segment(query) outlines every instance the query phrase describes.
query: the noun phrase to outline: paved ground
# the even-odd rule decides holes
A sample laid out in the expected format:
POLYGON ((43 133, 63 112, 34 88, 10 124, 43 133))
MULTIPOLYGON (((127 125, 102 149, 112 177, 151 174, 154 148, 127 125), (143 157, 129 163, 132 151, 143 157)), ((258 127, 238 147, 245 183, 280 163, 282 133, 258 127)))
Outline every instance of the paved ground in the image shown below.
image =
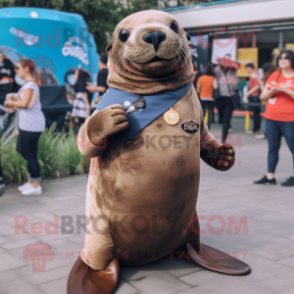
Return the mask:
MULTIPOLYGON (((236 143, 237 135, 241 135, 241 144, 236 145, 237 159, 236 165, 228 172, 222 174, 202 164, 200 191, 197 212, 206 218, 201 221, 201 228, 206 231, 201 237, 202 242, 227 252, 252 266, 252 273, 244 277, 235 277, 218 274, 200 269, 179 258, 172 259, 168 257, 146 266, 131 268, 123 268, 117 294, 148 293, 168 293, 203 294, 207 293, 226 294, 276 293, 293 294, 294 260, 294 232, 293 228, 294 188, 284 188, 279 185, 272 187, 255 186, 251 183, 265 174, 266 162, 267 142, 256 140, 242 132, 244 122, 238 119, 233 122, 234 130, 232 138, 236 143), (242 219, 247 221, 248 233, 244 225, 238 234, 234 229, 229 235, 231 221, 234 217, 237 223, 242 219), (225 223, 222 229, 218 220, 214 220, 211 227, 208 220, 217 214, 225 223), (212 229, 221 233, 211 233, 212 229)), ((41 223, 35 227, 37 233, 46 223, 54 221, 54 215, 58 216, 59 223, 62 216, 72 216, 75 222, 78 215, 84 215, 86 176, 82 175, 43 182, 44 192, 43 196, 33 196, 23 197, 18 193, 14 184, 8 185, 6 194, 0 200, 0 294, 33 294, 37 293, 58 294, 66 294, 66 283, 69 272, 83 245, 84 234, 33 234, 30 227, 35 221, 41 223), (33 271, 33 261, 24 259, 23 254, 28 245, 34 244, 37 240, 50 245, 55 255, 55 259, 46 261, 45 272, 33 271), (29 234, 15 232, 15 218, 23 219, 27 218, 29 234)), ((275 176, 280 183, 292 173, 292 159, 284 141, 280 153, 280 162, 275 176)), ((213 125, 213 134, 220 134, 219 125, 213 125)))

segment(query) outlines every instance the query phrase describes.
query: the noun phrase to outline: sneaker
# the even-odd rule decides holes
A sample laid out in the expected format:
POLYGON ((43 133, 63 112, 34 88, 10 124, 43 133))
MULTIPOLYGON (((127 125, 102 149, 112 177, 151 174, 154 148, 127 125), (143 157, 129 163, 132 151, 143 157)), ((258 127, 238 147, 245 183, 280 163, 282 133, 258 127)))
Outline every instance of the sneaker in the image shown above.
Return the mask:
POLYGON ((274 177, 272 180, 270 180, 266 177, 268 176, 264 176, 263 178, 259 180, 254 182, 254 184, 264 184, 275 185, 276 183, 276 181, 274 177))
POLYGON ((5 183, 3 182, 1 183, 0 184, 0 197, 3 196, 3 195, 5 191, 5 183))
POLYGON ((282 186, 287 187, 294 186, 294 178, 292 175, 290 178, 285 181, 286 182, 281 183, 282 186))
POLYGON ((228 133, 232 133, 233 131, 232 127, 231 129, 230 127, 228 130, 228 133))
POLYGON ((265 139, 265 135, 264 134, 261 134, 253 136, 256 138, 254 139, 261 139, 259 140, 265 139))
POLYGON ((32 185, 26 182, 26 183, 18 187, 18 191, 20 191, 20 192, 30 187, 31 185, 32 187, 32 185))
POLYGON ((41 186, 40 186, 36 188, 34 188, 31 184, 31 186, 21 192, 22 195, 37 195, 42 194, 42 190, 41 186))
POLYGON ((245 130, 246 133, 252 135, 253 133, 253 131, 251 130, 245 130))

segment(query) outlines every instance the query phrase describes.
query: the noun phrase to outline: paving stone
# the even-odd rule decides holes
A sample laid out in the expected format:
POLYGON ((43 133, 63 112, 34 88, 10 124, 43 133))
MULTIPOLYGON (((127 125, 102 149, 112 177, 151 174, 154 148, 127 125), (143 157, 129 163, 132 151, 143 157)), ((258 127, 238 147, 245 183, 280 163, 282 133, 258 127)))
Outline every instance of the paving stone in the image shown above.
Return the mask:
MULTIPOLYGON (((215 273, 198 268, 187 261, 176 258, 171 260, 167 257, 153 263, 138 267, 122 268, 118 287, 116 293, 120 294, 163 293, 208 294, 257 294, 289 294, 293 292, 294 260, 293 210, 294 206, 293 189, 286 189, 278 185, 271 187, 253 185, 253 181, 262 177, 266 171, 267 161, 266 156, 267 142, 257 140, 241 132, 242 147, 236 147, 236 164, 230 171, 223 173, 201 164, 201 176, 197 210, 198 214, 206 217, 200 221, 201 229, 205 230, 205 234, 201 235, 201 242, 231 254, 238 254, 238 258, 251 266, 252 274, 242 277, 233 277, 215 273), (214 215, 221 215, 226 221, 225 230, 220 234, 209 232, 208 219, 214 215), (228 235, 228 220, 231 215, 238 222, 243 214, 247 217, 248 235, 242 229, 239 233, 234 229, 228 235), (245 258, 241 252, 246 252, 245 258)), ((66 293, 66 286, 68 275, 83 246, 84 234, 62 234, 60 219, 62 215, 71 215, 75 221, 76 215, 84 215, 87 177, 83 174, 54 180, 44 180, 42 184, 44 193, 42 195, 23 197, 17 190, 18 184, 8 184, 5 195, 0 198, 0 272, 0 294, 66 293), (54 260, 46 262, 45 272, 33 272, 32 261, 23 259, 23 252, 28 244, 33 243, 40 241, 51 246, 55 256, 54 260), (15 216, 24 215, 28 220, 26 228, 30 229, 31 223, 38 222, 44 225, 49 222, 53 222, 55 214, 59 215, 58 234, 49 234, 44 231, 39 235, 33 234, 15 234, 15 216)), ((280 151, 280 159, 276 174, 277 181, 281 182, 292 173, 292 160, 284 139, 280 151)), ((211 132, 215 135, 221 135, 221 127, 214 124, 211 132)), ((212 228, 217 231, 220 227, 219 221, 213 221, 212 228)), ((233 134, 234 141, 238 134, 233 134)), ((239 130, 234 127, 234 132, 239 130)))
POLYGON ((5 274, 7 274, 5 282, 15 279, 15 278, 20 279, 26 280, 26 277, 32 274, 33 272, 32 268, 32 264, 31 261, 29 261, 25 260, 26 264, 25 266, 15 269, 10 270, 5 272, 1 272, 1 276, 5 274))
POLYGON ((15 269, 21 267, 25 265, 25 262, 19 258, 15 257, 9 253, 7 252, 3 252, 5 253, 0 253, 0 272, 11 270, 11 269, 15 269))
POLYGON ((0 241, 1 248, 3 244, 8 243, 13 241, 13 239, 9 236, 4 235, 0 235, 1 236, 0 241))
POLYGON ((184 290, 177 293, 186 294, 205 294, 205 293, 201 291, 196 287, 194 288, 192 288, 188 290, 184 290))
MULTIPOLYGON (((246 282, 241 279, 238 279, 238 281, 234 281, 227 285, 218 289, 215 289, 211 291, 205 293, 216 294, 237 294, 235 293, 242 294, 271 294, 278 293, 270 289, 265 289, 256 284, 246 282)), ((284 293, 282 292, 277 292, 280 293, 284 293)))
POLYGON ((268 278, 264 280, 262 284, 259 284, 260 288, 261 287, 270 293, 284 293, 284 291, 287 291, 292 290, 293 292, 293 272, 288 271, 290 272, 289 273, 281 276, 281 275, 276 276, 278 277, 272 278, 268 278))
MULTIPOLYGON (((220 278, 220 275, 217 273, 209 271, 201 271, 193 273, 181 277, 178 279, 190 285, 195 287, 195 286, 199 287, 202 283, 206 284, 213 283, 220 278)), ((225 283, 229 280, 233 278, 229 276, 222 276, 222 279, 219 279, 225 283)))
POLYGON ((132 286, 140 290, 144 293, 162 293, 160 294, 169 293, 176 293, 182 290, 191 288, 190 286, 183 282, 174 278, 166 273, 163 272, 159 274, 161 275, 155 275, 144 277, 146 278, 138 279, 137 281, 133 280, 129 282, 132 286))
POLYGON ((157 268, 163 271, 176 277, 180 277, 191 273, 201 271, 202 269, 190 263, 189 261, 181 259, 178 257, 176 257, 172 260, 167 257, 165 257, 156 264, 156 268, 157 268))
POLYGON ((20 276, 16 270, 6 270, 8 271, 4 271, 0 272, 0 290, 3 290, 4 285, 6 285, 9 281, 18 279, 21 275, 20 276))
MULTIPOLYGON (((283 264, 281 260, 285 259, 286 260, 291 260, 290 258, 294 256, 294 245, 286 244, 288 245, 282 244, 269 244, 262 247, 263 248, 256 249, 252 251, 251 252, 266 258, 267 259, 280 262, 277 262, 283 264)), ((292 264, 294 268, 294 259, 292 259, 292 264)))
POLYGON ((125 281, 121 279, 120 279, 119 283, 115 292, 115 294, 133 294, 141 292, 139 291, 132 286, 128 283, 125 281))
POLYGON ((293 294, 293 288, 289 288, 291 289, 285 290, 284 289, 283 294, 293 294))
POLYGON ((32 237, 28 239, 27 238, 23 240, 14 240, 13 242, 5 243, 1 245, 3 249, 9 250, 17 248, 24 248, 29 245, 37 242, 37 239, 32 237))
POLYGON ((55 293, 62 294, 67 294, 66 286, 67 284, 67 277, 65 278, 64 276, 64 278, 53 280, 55 281, 52 281, 44 283, 38 285, 38 288, 43 292, 47 294, 57 294, 55 293))
POLYGON ((294 269, 294 256, 292 251, 292 256, 278 261, 279 264, 284 265, 290 267, 294 269))
MULTIPOLYGON (((22 279, 17 279, 4 284, 5 285, 1 285, 4 291, 8 292, 10 294, 40 294, 44 293, 43 291, 37 288, 37 287, 26 281, 20 280, 22 279)), ((55 292, 58 293, 60 292, 55 292)))
POLYGON ((12 225, 10 228, 1 230, 1 236, 13 236, 15 233, 15 229, 12 225))
POLYGON ((27 276, 26 279, 30 281, 32 283, 36 285, 52 281, 65 277, 68 277, 69 274, 71 269, 71 266, 66 266, 68 267, 64 267, 52 270, 47 270, 44 272, 33 272, 32 274, 27 276))
POLYGON ((134 267, 123 267, 121 268, 121 272, 120 274, 121 278, 129 282, 134 280, 135 281, 141 280, 147 277, 147 276, 158 275, 159 275, 163 272, 156 266, 161 262, 159 261, 158 261, 151 264, 147 264, 142 266, 134 267))
POLYGON ((287 275, 292 272, 292 273, 294 277, 294 273, 293 269, 287 266, 279 264, 279 263, 265 259, 253 254, 249 254, 251 255, 248 255, 247 263, 248 263, 254 271, 255 267, 263 269, 265 271, 270 274, 275 275, 277 279, 282 276, 287 275))

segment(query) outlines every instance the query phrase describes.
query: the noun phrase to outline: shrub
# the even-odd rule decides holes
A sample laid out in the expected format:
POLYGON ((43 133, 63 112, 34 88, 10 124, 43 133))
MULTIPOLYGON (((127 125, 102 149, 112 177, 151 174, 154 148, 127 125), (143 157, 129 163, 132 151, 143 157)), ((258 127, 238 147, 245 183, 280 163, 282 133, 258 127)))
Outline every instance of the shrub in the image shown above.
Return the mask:
POLYGON ((55 122, 50 128, 45 130, 40 137, 38 144, 38 158, 40 166, 40 171, 42 178, 47 178, 52 175, 56 175, 56 177, 59 177, 59 169, 61 168, 60 161, 61 154, 60 149, 63 147, 60 143, 64 134, 54 132, 56 126, 55 122))
POLYGON ((16 151, 16 139, 14 138, 4 145, 3 144, 3 138, 1 138, 0 149, 1 147, 1 160, 4 176, 8 178, 14 182, 22 182, 26 180, 27 180, 27 163, 25 159, 16 151))
POLYGON ((62 167, 67 169, 70 173, 71 175, 75 174, 76 170, 78 166, 81 162, 83 158, 83 157, 79 151, 76 144, 76 137, 73 130, 71 128, 67 134, 63 134, 61 141, 60 139, 61 149, 60 147, 61 153, 61 163, 62 167))
MULTIPOLYGON (((84 158, 79 151, 76 146, 76 137, 72 129, 67 133, 58 133, 54 132, 56 125, 55 122, 50 128, 45 130, 40 137, 38 144, 38 158, 40 166, 40 171, 42 178, 47 178, 53 175, 60 177, 60 170, 68 170, 71 175, 75 174, 77 168, 81 163, 82 159, 84 158)), ((1 160, 4 176, 14 182, 21 182, 27 179, 28 172, 27 169, 27 162, 16 150, 16 138, 14 138, 7 143, 3 144, 4 141, 2 137, 0 140, 0 152, 1 160)), ((83 163, 83 167, 86 173, 89 164, 88 163, 88 159, 85 158, 83 163)))

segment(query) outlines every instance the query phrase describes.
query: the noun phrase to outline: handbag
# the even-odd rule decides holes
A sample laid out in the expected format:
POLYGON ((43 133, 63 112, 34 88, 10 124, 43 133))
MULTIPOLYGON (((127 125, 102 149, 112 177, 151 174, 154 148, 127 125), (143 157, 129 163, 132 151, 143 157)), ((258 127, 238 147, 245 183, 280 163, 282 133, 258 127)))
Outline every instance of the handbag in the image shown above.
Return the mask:
POLYGON ((241 99, 237 91, 236 93, 234 93, 231 97, 231 99, 234 109, 237 109, 241 107, 241 99))
POLYGON ((220 99, 221 95, 220 96, 219 86, 218 84, 216 89, 213 89, 213 95, 212 93, 213 98, 217 100, 220 99))
POLYGON ((213 90, 213 98, 217 100, 220 99, 220 93, 219 88, 217 88, 213 90))

